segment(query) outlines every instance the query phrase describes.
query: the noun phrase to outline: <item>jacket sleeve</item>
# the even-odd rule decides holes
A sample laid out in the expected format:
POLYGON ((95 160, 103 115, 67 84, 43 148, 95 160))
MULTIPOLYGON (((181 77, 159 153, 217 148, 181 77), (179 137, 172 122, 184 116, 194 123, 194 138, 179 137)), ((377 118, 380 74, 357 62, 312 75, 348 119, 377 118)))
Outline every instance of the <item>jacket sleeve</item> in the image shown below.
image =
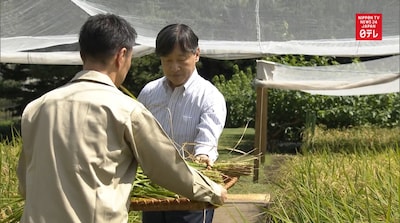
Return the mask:
POLYGON ((172 140, 167 135, 154 117, 146 108, 140 106, 131 113, 131 120, 133 143, 133 151, 136 158, 146 175, 155 183, 169 190, 193 200, 208 202, 214 205, 222 205, 221 194, 221 187, 216 183, 193 168, 189 166, 180 155, 172 140))
POLYGON ((26 165, 24 149, 23 147, 18 161, 17 172, 17 177, 19 182, 18 187, 18 191, 21 196, 25 199, 26 197, 26 165))

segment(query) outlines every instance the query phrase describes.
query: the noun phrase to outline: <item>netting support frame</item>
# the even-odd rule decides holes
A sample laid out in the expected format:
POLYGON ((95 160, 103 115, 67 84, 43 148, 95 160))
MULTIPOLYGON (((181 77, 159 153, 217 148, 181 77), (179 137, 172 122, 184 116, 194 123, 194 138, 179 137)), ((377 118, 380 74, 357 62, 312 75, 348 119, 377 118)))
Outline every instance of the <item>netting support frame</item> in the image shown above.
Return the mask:
POLYGON ((253 183, 257 183, 259 179, 259 172, 260 164, 263 164, 265 161, 265 155, 267 147, 267 136, 268 102, 268 89, 264 87, 259 85, 260 86, 256 86, 256 106, 255 129, 255 136, 254 145, 255 149, 254 154, 257 157, 254 160, 253 183))

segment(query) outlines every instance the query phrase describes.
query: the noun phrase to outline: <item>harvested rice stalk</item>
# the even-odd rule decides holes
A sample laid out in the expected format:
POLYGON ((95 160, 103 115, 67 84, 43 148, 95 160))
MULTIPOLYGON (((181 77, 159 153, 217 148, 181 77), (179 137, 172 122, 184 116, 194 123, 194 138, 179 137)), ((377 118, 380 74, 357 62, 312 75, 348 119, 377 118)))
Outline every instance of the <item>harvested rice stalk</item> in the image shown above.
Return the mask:
MULTIPOLYGON (((160 199, 175 198, 179 198, 179 195, 151 182, 151 181, 143 172, 141 168, 138 168, 136 177, 132 187, 131 196, 133 198, 149 198, 160 199)), ((223 184, 224 183, 222 175, 218 170, 209 170, 204 168, 197 171, 202 173, 209 178, 217 183, 223 184)))
POLYGON ((214 164, 213 168, 216 169, 224 174, 225 174, 232 177, 246 176, 254 174, 253 173, 253 165, 248 163, 228 162, 219 162, 214 164))
POLYGON ((149 198, 160 199, 175 198, 179 197, 177 194, 170 191, 156 184, 152 183, 150 179, 145 175, 141 169, 142 168, 138 168, 135 180, 132 187, 131 193, 131 197, 134 198, 149 198))
POLYGON ((208 169, 202 169, 204 170, 199 170, 199 172, 200 172, 215 182, 219 184, 224 184, 223 178, 222 177, 221 172, 220 172, 216 170, 210 169, 212 170, 208 169))
MULTIPOLYGON (((213 166, 211 170, 216 171, 223 175, 226 175, 231 177, 235 177, 252 175, 253 173, 253 164, 250 163, 246 161, 239 162, 235 161, 225 161, 221 162, 216 162, 213 166)), ((200 171, 203 171, 207 169, 207 168, 204 164, 195 162, 188 162, 189 165, 195 168, 200 171)))

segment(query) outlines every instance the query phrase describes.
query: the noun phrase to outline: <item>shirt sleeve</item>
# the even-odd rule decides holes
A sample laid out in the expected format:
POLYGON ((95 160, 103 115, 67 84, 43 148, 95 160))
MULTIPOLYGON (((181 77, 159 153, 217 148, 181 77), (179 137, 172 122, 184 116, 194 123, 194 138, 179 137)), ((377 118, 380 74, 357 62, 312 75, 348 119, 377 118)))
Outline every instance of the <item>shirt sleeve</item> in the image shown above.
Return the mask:
POLYGON ((132 113, 131 117, 133 141, 133 152, 144 172, 153 182, 169 190, 193 200, 208 202, 214 205, 222 205, 221 194, 221 190, 219 185, 188 165, 180 155, 172 140, 168 137, 152 114, 144 107, 140 109, 135 109, 132 113))
POLYGON ((215 94, 211 97, 212 99, 211 103, 205 107, 204 111, 201 115, 199 124, 197 126, 198 132, 195 139, 194 156, 198 155, 203 154, 207 155, 214 163, 218 157, 218 152, 217 148, 220 135, 221 135, 225 125, 226 117, 227 113, 225 100, 222 94, 215 94))

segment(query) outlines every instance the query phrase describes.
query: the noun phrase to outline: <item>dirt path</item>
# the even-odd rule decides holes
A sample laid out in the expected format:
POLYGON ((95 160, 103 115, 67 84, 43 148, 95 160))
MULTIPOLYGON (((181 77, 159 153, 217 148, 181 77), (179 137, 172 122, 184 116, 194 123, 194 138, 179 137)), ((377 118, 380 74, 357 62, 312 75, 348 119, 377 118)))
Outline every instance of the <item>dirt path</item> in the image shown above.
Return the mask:
POLYGON ((263 219, 262 212, 262 206, 256 204, 248 203, 228 203, 216 209, 214 215, 213 223, 245 223, 243 222, 250 223, 266 223, 263 219))
MULTIPOLYGON (((214 218, 213 223, 265 223, 265 216, 262 215, 262 212, 264 212, 268 202, 262 204, 258 203, 246 202, 237 202, 228 201, 225 205, 215 210, 214 218)), ((292 157, 291 155, 280 155, 276 154, 270 164, 265 166, 264 172, 266 181, 268 181, 264 183, 271 183, 276 180, 277 177, 279 177, 279 168, 284 161, 292 157)))

